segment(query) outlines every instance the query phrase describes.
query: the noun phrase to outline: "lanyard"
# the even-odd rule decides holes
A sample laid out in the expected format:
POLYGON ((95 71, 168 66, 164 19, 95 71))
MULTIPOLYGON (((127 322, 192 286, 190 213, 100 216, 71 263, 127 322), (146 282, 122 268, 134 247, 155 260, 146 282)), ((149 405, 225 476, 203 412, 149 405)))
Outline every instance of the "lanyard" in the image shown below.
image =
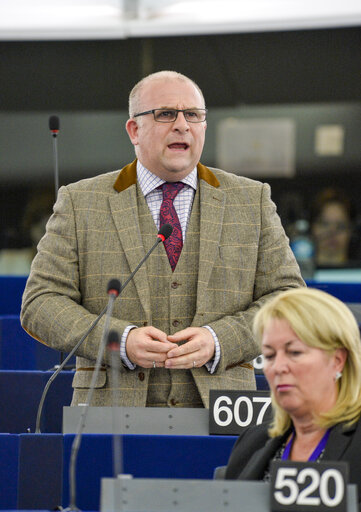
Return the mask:
MULTIPOLYGON (((326 445, 330 432, 331 429, 328 429, 320 441, 311 455, 308 460, 311 461, 316 461, 324 449, 326 445)), ((289 441, 286 446, 282 455, 282 460, 288 460, 290 455, 291 450, 295 435, 295 431, 293 430, 291 437, 289 441)))

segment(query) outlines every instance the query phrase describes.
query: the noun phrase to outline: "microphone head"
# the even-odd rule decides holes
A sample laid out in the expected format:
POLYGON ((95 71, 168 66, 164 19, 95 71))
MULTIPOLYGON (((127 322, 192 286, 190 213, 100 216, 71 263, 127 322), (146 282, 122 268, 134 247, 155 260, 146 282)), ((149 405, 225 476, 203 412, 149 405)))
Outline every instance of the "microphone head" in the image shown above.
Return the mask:
POLYGON ((157 236, 164 242, 164 240, 168 238, 172 233, 173 229, 172 225, 167 223, 168 224, 165 224, 160 228, 157 236))
POLYGON ((107 342, 107 348, 110 350, 118 351, 120 343, 119 336, 118 332, 114 330, 110 330, 108 335, 107 342))
POLYGON ((119 294, 121 289, 121 284, 119 280, 117 279, 112 279, 108 282, 107 289, 107 294, 110 295, 110 294, 115 295, 116 298, 119 294))
POLYGON ((57 133, 59 131, 60 125, 59 117, 55 115, 53 115, 49 117, 49 128, 53 133, 57 133))
POLYGON ((59 130, 60 124, 59 117, 55 115, 53 115, 49 117, 49 128, 51 131, 55 130, 59 130))

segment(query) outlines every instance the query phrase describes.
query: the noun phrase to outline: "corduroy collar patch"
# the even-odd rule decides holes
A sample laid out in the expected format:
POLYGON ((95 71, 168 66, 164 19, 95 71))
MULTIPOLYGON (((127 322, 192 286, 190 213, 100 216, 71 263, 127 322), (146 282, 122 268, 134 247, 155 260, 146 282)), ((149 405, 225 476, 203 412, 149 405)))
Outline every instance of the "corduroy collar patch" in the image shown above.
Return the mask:
MULTIPOLYGON (((119 192, 123 191, 129 187, 137 182, 137 174, 136 170, 137 164, 136 158, 133 162, 125 166, 119 173, 115 182, 113 186, 115 190, 119 192)), ((199 162, 197 166, 198 178, 202 179, 212 186, 217 188, 221 185, 218 180, 211 170, 199 162)))

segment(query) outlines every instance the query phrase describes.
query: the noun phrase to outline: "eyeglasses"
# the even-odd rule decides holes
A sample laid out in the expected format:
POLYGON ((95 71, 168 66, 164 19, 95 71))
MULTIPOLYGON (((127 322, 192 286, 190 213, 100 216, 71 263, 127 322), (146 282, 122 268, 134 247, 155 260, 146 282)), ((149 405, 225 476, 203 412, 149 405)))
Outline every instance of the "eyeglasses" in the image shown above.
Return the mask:
POLYGON ((154 109, 140 113, 134 114, 134 117, 137 117, 150 114, 153 114, 154 120, 157 122, 167 123, 174 122, 177 118, 179 112, 182 112, 187 122, 193 123, 197 123, 204 122, 206 119, 207 109, 200 109, 194 108, 196 109, 154 109))

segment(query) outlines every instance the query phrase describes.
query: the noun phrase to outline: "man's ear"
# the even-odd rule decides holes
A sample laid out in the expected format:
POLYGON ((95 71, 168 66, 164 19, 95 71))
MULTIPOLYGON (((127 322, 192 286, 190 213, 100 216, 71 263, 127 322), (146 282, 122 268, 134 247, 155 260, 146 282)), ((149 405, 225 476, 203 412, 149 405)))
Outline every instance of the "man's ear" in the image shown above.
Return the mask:
POLYGON ((137 145, 138 143, 138 126, 137 121, 131 118, 126 122, 126 123, 125 127, 129 137, 133 145, 137 145))

